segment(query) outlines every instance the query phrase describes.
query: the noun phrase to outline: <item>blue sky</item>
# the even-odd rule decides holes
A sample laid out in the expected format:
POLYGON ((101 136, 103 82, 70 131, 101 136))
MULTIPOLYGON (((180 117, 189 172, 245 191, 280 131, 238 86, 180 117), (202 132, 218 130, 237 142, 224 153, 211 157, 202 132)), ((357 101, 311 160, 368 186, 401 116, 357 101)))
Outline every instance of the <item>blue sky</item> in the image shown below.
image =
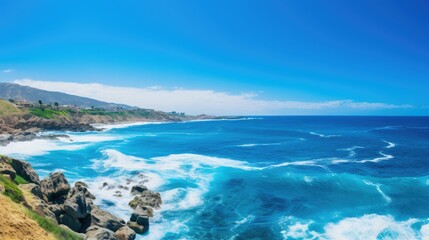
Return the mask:
MULTIPOLYGON (((140 102, 122 98, 125 103, 169 110, 181 110, 193 113, 204 111, 219 114, 223 105, 235 106, 224 113, 255 114, 352 114, 429 115, 429 15, 429 3, 423 0, 409 1, 248 1, 170 1, 0 1, 0 81, 12 81, 51 90, 55 89, 76 94, 87 85, 78 85, 73 91, 64 87, 65 82, 85 84, 98 83, 107 88, 116 87, 120 90, 138 89, 172 95, 173 102, 160 104, 144 99, 140 102), (194 94, 195 103, 188 99, 182 101, 177 89, 183 90, 188 97, 194 94), (328 104, 336 101, 344 101, 333 107, 328 104), (200 96, 210 92, 213 99, 200 96), (226 101, 217 101, 220 96, 226 101), (274 104, 278 107, 266 109, 274 104)), ((86 92, 80 94, 95 96, 100 99, 108 98, 102 93, 86 92)))

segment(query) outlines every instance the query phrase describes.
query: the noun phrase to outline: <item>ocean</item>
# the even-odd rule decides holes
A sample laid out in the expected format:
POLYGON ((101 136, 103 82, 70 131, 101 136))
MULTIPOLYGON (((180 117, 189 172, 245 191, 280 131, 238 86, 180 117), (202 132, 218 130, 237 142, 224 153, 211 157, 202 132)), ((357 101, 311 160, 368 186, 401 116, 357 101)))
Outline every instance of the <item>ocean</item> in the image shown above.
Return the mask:
POLYGON ((129 192, 120 187, 142 182, 152 190, 160 192, 164 203, 161 209, 156 211, 148 233, 139 239, 429 239, 429 117, 353 117, 281 116, 275 117, 251 117, 234 120, 200 121, 177 123, 142 123, 105 126, 102 132, 68 133, 72 138, 14 143, 0 149, 0 153, 28 160, 43 178, 55 170, 63 171, 70 182, 82 180, 89 184, 91 192, 97 197, 96 202, 103 208, 127 220, 132 211, 128 204, 132 197, 129 192), (104 181, 110 186, 102 188, 104 181))

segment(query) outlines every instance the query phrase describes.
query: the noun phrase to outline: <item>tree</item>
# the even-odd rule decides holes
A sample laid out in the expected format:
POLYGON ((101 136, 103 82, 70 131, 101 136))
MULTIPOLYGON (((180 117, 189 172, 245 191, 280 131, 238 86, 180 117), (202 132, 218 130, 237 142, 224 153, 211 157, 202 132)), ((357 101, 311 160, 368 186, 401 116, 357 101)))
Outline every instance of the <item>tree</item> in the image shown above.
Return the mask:
POLYGON ((58 111, 59 109, 59 103, 58 102, 54 102, 54 107, 55 105, 58 111))
POLYGON ((42 108, 43 103, 42 100, 39 100, 38 102, 40 106, 41 110, 42 108))

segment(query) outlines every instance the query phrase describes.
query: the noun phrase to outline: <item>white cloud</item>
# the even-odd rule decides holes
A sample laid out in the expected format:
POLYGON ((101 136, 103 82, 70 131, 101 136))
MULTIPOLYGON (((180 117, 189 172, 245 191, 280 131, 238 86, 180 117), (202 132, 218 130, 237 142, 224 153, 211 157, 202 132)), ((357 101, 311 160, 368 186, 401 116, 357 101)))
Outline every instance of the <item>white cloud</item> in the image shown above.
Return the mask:
POLYGON ((1 71, 4 73, 11 73, 15 71, 12 69, 5 69, 1 71))
POLYGON ((256 94, 247 93, 241 94, 233 94, 208 90, 171 89, 165 89, 158 86, 154 87, 140 88, 122 87, 110 86, 97 83, 52 82, 50 81, 39 81, 28 79, 14 80, 15 83, 28 86, 51 91, 58 91, 108 102, 120 103, 129 105, 166 111, 174 111, 185 112, 189 114, 198 114, 202 113, 221 115, 294 114, 311 114, 328 113, 332 114, 351 113, 358 111, 411 108, 411 105, 398 105, 382 103, 360 102, 355 102, 351 100, 341 100, 318 102, 286 101, 268 100, 260 100, 256 94))

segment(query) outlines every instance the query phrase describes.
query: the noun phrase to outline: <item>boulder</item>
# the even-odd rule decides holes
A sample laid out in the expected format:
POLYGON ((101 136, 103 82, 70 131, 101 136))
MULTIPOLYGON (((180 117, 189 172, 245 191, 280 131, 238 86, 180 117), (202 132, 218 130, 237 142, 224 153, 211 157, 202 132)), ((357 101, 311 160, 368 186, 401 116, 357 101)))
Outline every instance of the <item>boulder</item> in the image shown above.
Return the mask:
POLYGON ((143 206, 141 207, 148 206, 152 207, 159 210, 160 206, 162 203, 161 197, 159 193, 148 190, 145 191, 141 193, 143 194, 136 196, 133 200, 129 202, 129 206, 130 206, 134 209, 138 206, 143 206))
POLYGON ((48 204, 48 209, 53 213, 58 220, 59 221, 60 216, 64 211, 63 205, 51 204, 49 206, 48 204))
POLYGON ((138 184, 140 185, 136 185, 132 187, 131 192, 134 195, 139 195, 143 193, 145 191, 149 189, 144 185, 142 184, 138 184))
POLYGON ((27 181, 31 183, 40 184, 39 176, 38 175, 29 163, 27 162, 15 159, 11 159, 12 161, 12 166, 15 170, 18 175, 19 175, 27 181))
POLYGON ((46 195, 49 201, 53 201, 56 198, 61 197, 67 195, 70 190, 70 186, 68 182, 63 173, 60 172, 50 173, 49 177, 46 178, 41 181, 40 184, 42 191, 43 194, 46 195))
POLYGON ((64 208, 65 212, 74 218, 83 218, 87 216, 91 211, 91 206, 92 202, 88 199, 86 197, 83 192, 79 192, 75 194, 74 194, 64 202, 64 208))
POLYGON ((67 198, 71 198, 74 195, 78 193, 80 193, 84 194, 86 198, 94 200, 95 198, 95 196, 89 192, 88 187, 85 183, 80 182, 76 182, 75 185, 76 186, 72 188, 68 194, 67 198))
POLYGON ((5 157, 1 156, 0 159, 0 174, 7 175, 8 175, 11 180, 14 181, 16 177, 16 172, 9 162, 10 160, 10 158, 5 157))
POLYGON ((60 215, 60 219, 59 219, 61 224, 63 224, 67 226, 72 230, 76 232, 78 232, 80 230, 81 226, 81 224, 78 219, 74 218, 66 213, 60 215))
POLYGON ((131 221, 129 221, 128 223, 127 221, 127 226, 133 230, 137 233, 139 234, 143 234, 147 232, 148 230, 149 229, 145 229, 144 226, 140 225, 135 222, 131 221))
POLYGON ((125 221, 113 215, 106 211, 105 211, 94 205, 92 206, 91 217, 91 225, 93 226, 95 225, 100 227, 109 229, 110 230, 115 232, 116 231, 120 228, 124 226, 125 226, 125 221))
POLYGON ((133 213, 132 214, 130 220, 132 221, 136 221, 139 216, 148 218, 153 217, 153 212, 152 208, 148 207, 145 207, 137 206, 133 213))
POLYGON ((88 228, 86 234, 87 240, 116 240, 118 239, 114 236, 114 232, 108 229, 96 226, 91 226, 93 227, 88 228))
POLYGON ((56 222, 58 222, 59 218, 59 214, 58 216, 54 213, 51 210, 48 204, 46 204, 46 202, 39 198, 34 198, 31 202, 30 206, 32 210, 41 216, 49 218, 56 222))
POLYGON ((26 184, 20 184, 19 187, 24 190, 29 192, 41 199, 43 199, 43 195, 40 186, 34 183, 30 183, 26 184))
POLYGON ((133 230, 127 226, 123 226, 125 227, 122 227, 115 232, 114 235, 118 240, 134 240, 136 238, 136 234, 134 230, 133 230))

